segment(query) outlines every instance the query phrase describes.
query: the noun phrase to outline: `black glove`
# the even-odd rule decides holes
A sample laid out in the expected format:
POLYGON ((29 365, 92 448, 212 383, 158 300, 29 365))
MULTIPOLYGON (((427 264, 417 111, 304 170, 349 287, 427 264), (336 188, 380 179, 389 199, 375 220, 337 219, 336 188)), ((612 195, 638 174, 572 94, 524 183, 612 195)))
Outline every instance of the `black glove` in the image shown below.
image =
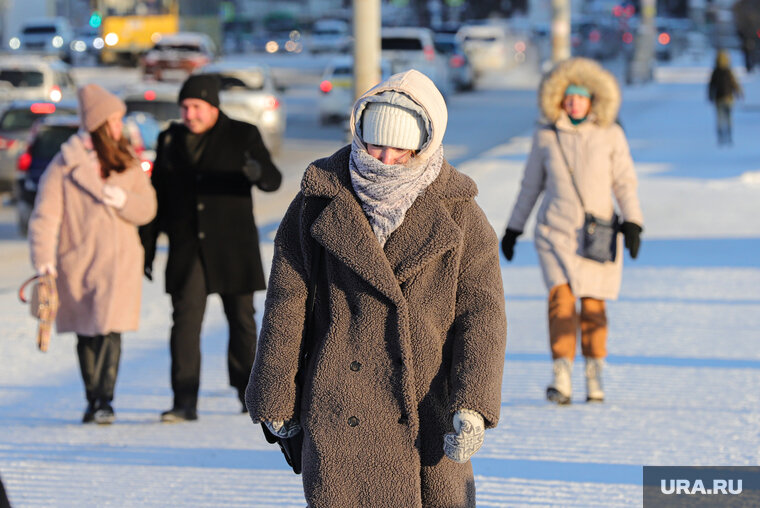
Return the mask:
POLYGON ((262 175, 262 168, 260 163, 255 159, 251 157, 250 152, 246 152, 245 157, 246 157, 245 162, 242 168, 243 171, 246 176, 251 184, 255 184, 261 179, 262 175))
POLYGON ((505 257, 509 261, 511 261, 514 255, 514 249, 517 239, 522 233, 522 231, 519 231, 508 228, 505 233, 501 243, 501 247, 505 257))
POLYGON ((624 243, 629 252, 632 259, 636 259, 640 246, 640 235, 643 230, 642 227, 635 223, 626 221, 622 224, 620 229, 624 236, 624 243))
POLYGON ((147 279, 152 282, 153 281, 152 274, 152 267, 150 266, 145 266, 144 269, 144 274, 147 279))

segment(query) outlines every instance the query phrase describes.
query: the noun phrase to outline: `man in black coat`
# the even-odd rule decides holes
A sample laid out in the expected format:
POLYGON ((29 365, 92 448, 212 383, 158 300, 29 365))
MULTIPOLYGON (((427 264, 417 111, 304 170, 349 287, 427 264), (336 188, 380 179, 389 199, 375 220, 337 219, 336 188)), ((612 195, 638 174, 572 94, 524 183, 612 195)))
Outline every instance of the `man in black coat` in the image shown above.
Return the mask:
POLYGON ((208 294, 219 293, 229 325, 228 367, 231 386, 236 388, 244 410, 244 395, 256 350, 256 329, 254 320, 253 291, 266 289, 258 242, 258 233, 254 219, 251 189, 253 185, 266 192, 278 190, 282 176, 272 161, 257 128, 251 124, 231 119, 219 110, 220 79, 214 75, 193 75, 184 82, 178 97, 183 122, 172 124, 160 134, 152 178, 158 200, 158 213, 153 222, 141 229, 140 234, 145 250, 145 275, 152 280, 152 267, 159 231, 168 234, 169 248, 166 269, 166 291, 172 296, 173 322, 170 339, 172 388, 174 393, 173 408, 161 414, 162 422, 197 420, 197 401, 200 378, 200 332, 208 294))

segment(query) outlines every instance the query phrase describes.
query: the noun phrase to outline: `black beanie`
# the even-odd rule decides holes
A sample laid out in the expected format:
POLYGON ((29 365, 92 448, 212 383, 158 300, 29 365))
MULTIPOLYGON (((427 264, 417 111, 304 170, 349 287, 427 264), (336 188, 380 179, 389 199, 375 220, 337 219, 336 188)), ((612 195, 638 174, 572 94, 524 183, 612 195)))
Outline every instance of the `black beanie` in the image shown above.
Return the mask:
POLYGON ((220 104, 219 97, 219 93, 221 86, 221 81, 218 75, 214 74, 200 74, 196 75, 192 75, 186 79, 181 88, 178 98, 179 104, 185 99, 191 98, 203 100, 213 106, 218 108, 220 104))

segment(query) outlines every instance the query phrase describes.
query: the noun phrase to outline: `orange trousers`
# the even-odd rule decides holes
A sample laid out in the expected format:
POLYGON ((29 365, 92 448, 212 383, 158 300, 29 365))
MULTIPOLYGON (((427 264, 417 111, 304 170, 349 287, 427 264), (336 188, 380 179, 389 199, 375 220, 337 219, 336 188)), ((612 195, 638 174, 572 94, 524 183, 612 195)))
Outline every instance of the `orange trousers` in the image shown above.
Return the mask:
MULTIPOLYGON (((578 325, 579 320, 576 308, 576 299, 568 283, 552 287, 549 294, 548 307, 550 344, 553 359, 565 357, 573 361, 575 357, 578 325)), ((585 297, 581 299, 580 326, 582 352, 584 356, 594 358, 606 358, 607 322, 604 300, 585 297)))

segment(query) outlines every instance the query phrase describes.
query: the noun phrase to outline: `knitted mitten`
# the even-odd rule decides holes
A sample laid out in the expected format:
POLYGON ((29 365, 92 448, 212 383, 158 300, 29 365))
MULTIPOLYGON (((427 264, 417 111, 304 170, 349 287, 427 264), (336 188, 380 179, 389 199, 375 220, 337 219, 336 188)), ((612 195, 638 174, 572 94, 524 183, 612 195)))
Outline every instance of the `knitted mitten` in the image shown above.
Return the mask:
POLYGON ((447 433, 444 437, 444 452, 448 458, 458 463, 464 463, 468 461, 472 455, 478 451, 484 442, 484 419, 478 412, 466 409, 461 409, 454 414, 453 423, 455 433, 447 433))

